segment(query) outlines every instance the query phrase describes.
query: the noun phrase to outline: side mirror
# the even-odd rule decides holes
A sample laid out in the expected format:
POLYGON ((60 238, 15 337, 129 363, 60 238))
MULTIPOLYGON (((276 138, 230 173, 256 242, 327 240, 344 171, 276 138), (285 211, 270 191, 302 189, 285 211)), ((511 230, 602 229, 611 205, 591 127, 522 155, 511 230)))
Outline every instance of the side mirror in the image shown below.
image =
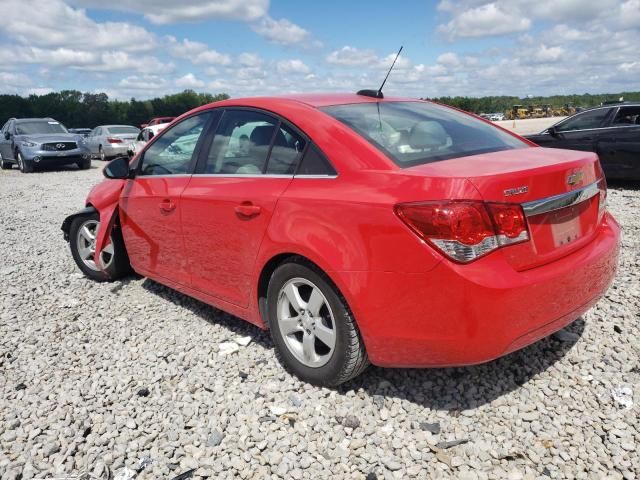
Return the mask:
POLYGON ((4 136, 6 140, 10 140, 11 136, 12 135, 8 132, 5 132, 5 135, 4 136))
POLYGON ((547 133, 553 137, 554 137, 558 136, 558 132, 556 127, 554 126, 552 126, 547 129, 547 133))
POLYGON ((126 179, 130 178, 131 172, 129 165, 129 157, 118 157, 108 163, 103 170, 103 174, 106 178, 111 179, 126 179))

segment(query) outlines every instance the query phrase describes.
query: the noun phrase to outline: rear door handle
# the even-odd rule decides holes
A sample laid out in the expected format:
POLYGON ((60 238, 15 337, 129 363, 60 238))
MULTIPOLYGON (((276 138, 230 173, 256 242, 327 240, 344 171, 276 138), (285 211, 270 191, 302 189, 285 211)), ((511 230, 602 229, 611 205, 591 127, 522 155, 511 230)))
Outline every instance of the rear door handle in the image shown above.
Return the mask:
POLYGON ((160 208, 161 212, 166 213, 172 213, 175 209, 176 208, 176 204, 170 199, 163 199, 160 204, 160 208))
POLYGON ((236 213, 242 216, 247 217, 253 217, 259 215, 261 212, 261 207, 248 202, 237 206, 235 208, 236 213))

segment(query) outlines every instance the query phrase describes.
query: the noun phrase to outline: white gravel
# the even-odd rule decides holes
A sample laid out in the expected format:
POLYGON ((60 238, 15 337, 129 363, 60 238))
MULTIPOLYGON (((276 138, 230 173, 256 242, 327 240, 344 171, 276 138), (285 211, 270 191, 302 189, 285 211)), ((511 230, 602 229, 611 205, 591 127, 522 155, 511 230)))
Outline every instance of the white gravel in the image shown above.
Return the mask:
POLYGON ((84 172, 70 169, 24 175, 15 170, 0 173, 0 479, 61 478, 171 478, 192 470, 193 478, 379 479, 430 478, 486 479, 581 478, 640 478, 640 378, 638 317, 640 310, 640 190, 630 185, 611 189, 609 206, 625 229, 621 266, 615 285, 597 306, 567 329, 575 335, 547 339, 498 361, 476 367, 433 370, 386 370, 371 367, 364 375, 337 390, 316 388, 291 377, 277 364, 268 335, 257 328, 141 277, 110 284, 96 284, 82 277, 73 262, 59 227, 65 216, 81 207, 90 186, 102 179, 98 167, 84 172), (239 349, 226 346, 226 356, 219 349, 223 342, 233 342, 239 349))

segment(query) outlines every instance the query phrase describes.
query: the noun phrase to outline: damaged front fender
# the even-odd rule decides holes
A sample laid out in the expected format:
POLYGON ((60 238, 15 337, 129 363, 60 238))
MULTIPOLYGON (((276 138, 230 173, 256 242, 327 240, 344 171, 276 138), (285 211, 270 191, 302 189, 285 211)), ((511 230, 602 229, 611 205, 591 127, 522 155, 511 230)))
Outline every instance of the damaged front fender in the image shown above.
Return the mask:
POLYGON ((121 193, 126 183, 126 180, 115 180, 107 179, 95 186, 88 195, 85 208, 65 218, 61 227, 64 233, 65 240, 69 241, 69 235, 71 224, 75 218, 97 212, 100 218, 100 226, 96 240, 95 251, 94 256, 96 265, 103 271, 104 267, 100 262, 100 255, 102 251, 110 242, 111 233, 118 215, 118 204, 121 193))

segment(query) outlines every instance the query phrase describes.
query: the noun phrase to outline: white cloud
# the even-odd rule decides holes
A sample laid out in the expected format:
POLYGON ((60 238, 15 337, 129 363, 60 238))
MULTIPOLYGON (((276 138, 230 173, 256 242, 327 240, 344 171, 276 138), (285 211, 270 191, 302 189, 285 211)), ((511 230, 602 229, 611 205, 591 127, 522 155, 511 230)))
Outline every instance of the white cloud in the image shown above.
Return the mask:
POLYGON ((169 53, 175 58, 183 60, 187 60, 195 64, 222 65, 228 65, 231 61, 230 56, 209 48, 207 44, 201 42, 193 41, 186 39, 179 41, 173 37, 168 37, 167 40, 169 53))
POLYGON ((189 73, 181 77, 176 80, 175 85, 181 88, 192 89, 201 88, 205 86, 205 83, 197 78, 193 73, 189 73))
POLYGON ((243 53, 238 56, 238 63, 243 66, 250 67, 256 67, 260 66, 264 63, 262 59, 256 54, 252 53, 243 53))
POLYGON ((452 39, 463 37, 476 37, 498 35, 517 32, 522 32, 528 30, 532 24, 530 19, 522 17, 517 13, 505 11, 495 3, 490 3, 465 10, 459 14, 446 24, 438 27, 438 30, 447 36, 452 39))
POLYGON ((310 38, 310 33, 301 27, 284 18, 276 20, 267 15, 262 18, 258 23, 252 26, 253 30, 261 36, 274 43, 291 46, 292 45, 301 45, 310 38))
POLYGON ((157 24, 168 24, 182 22, 201 22, 207 20, 229 20, 254 21, 266 15, 269 7, 269 0, 182 0, 178 2, 174 0, 111 0, 107 3, 102 0, 68 0, 76 6, 117 10, 142 14, 150 21, 157 24))
POLYGON ((98 23, 89 18, 84 10, 71 8, 60 0, 30 0, 27 10, 22 0, 2 0, 2 19, 0 26, 1 32, 23 44, 49 48, 57 47, 79 49, 90 51, 97 49, 120 49, 126 51, 142 51, 154 49, 156 42, 155 35, 141 27, 122 22, 108 22, 98 23))
POLYGON ((448 52, 440 55, 437 59, 437 63, 447 67, 456 67, 460 65, 460 60, 457 54, 453 52, 448 52))
POLYGON ((305 63, 298 59, 293 59, 287 60, 278 61, 276 65, 277 71, 282 74, 300 74, 305 75, 311 73, 311 69, 305 63))
POLYGON ((377 57, 373 51, 369 50, 363 50, 347 45, 338 50, 333 51, 326 57, 326 61, 330 64, 353 67, 370 65, 377 61, 377 57))

